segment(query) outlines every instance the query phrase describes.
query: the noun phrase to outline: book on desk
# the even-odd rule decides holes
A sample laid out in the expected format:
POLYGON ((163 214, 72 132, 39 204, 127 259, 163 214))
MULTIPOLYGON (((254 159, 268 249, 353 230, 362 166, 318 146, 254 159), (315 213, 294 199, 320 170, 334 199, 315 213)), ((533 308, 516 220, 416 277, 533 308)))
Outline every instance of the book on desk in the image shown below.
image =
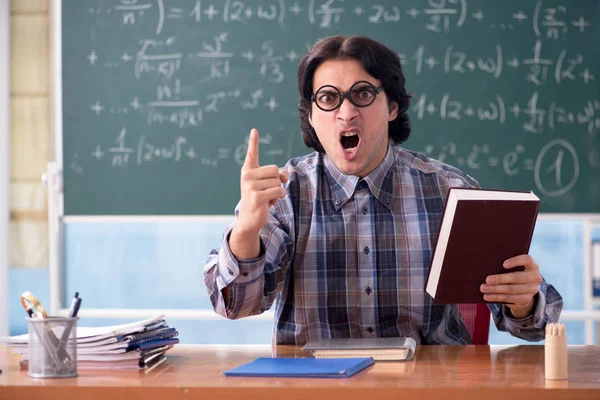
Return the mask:
POLYGON ((253 361, 223 372, 227 376, 252 377, 295 377, 318 378, 347 378, 366 368, 374 363, 373 358, 367 357, 361 358, 346 358, 326 359, 304 358, 258 358, 253 361))
POLYGON ((387 337, 383 338, 329 338, 310 340, 303 348, 303 350, 310 351, 315 358, 340 358, 363 357, 371 357, 376 361, 404 361, 409 360, 413 357, 416 347, 416 343, 414 339, 410 337, 387 337))
POLYGON ((434 300, 434 304, 485 303, 479 286, 485 282, 486 276, 524 270, 522 265, 509 269, 503 268, 503 262, 512 257, 528 253, 536 222, 540 203, 539 198, 531 192, 457 188, 450 188, 432 258, 426 283, 425 290, 434 300))

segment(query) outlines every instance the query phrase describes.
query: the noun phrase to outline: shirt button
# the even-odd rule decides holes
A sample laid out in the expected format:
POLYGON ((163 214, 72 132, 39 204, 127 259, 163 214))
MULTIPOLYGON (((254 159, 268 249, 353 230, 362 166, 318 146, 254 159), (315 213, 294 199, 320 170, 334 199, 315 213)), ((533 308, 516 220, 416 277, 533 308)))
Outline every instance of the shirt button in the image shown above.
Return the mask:
POLYGON ((234 274, 232 270, 228 268, 227 270, 230 275, 233 275, 234 274))
POLYGON ((363 250, 365 254, 369 254, 370 252, 370 250, 368 246, 366 246, 363 250))
POLYGON ((339 199, 335 201, 335 203, 336 205, 340 205, 341 203, 341 199, 340 201, 339 199))
POLYGON ((372 291, 373 290, 369 287, 367 287, 366 290, 365 290, 368 295, 370 295, 372 291))
POLYGON ((374 332, 373 331, 373 328, 371 327, 370 327, 366 330, 370 333, 374 332))
POLYGON ((391 199, 387 198, 389 199, 386 199, 386 204, 388 204, 388 206, 391 202, 391 199))
POLYGON ((363 207, 362 210, 363 214, 366 214, 368 211, 367 207, 363 207))

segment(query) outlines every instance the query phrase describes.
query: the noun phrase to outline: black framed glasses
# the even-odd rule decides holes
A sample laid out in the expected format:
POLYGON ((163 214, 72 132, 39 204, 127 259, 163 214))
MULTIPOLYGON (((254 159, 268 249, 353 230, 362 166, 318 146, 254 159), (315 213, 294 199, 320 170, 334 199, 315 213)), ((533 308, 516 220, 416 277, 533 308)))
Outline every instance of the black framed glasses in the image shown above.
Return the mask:
POLYGON ((375 101, 377 94, 383 90, 383 86, 376 87, 368 81, 358 81, 351 86, 348 92, 344 93, 334 86, 330 85, 325 85, 319 88, 311 98, 311 101, 315 102, 318 108, 327 112, 332 111, 340 107, 345 97, 356 107, 366 107, 370 105, 375 101))

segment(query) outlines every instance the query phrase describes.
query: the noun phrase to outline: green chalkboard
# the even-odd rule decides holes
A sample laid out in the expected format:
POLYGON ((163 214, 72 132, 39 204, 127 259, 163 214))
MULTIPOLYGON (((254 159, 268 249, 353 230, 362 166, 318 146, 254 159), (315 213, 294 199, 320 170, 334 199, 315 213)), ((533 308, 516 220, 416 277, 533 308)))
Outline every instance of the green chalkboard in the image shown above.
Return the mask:
POLYGON ((260 163, 283 165, 289 158, 310 152, 302 143, 297 111, 296 72, 299 58, 316 39, 335 34, 362 34, 380 41, 398 52, 404 64, 408 89, 413 95, 410 112, 414 132, 403 147, 426 153, 456 166, 475 177, 484 187, 534 191, 542 199, 541 212, 600 212, 600 46, 600 2, 585 0, 495 0, 370 1, 366 0, 196 0, 62 0, 62 163, 65 215, 230 215, 239 198, 239 175, 249 130, 256 126, 261 134, 260 163))

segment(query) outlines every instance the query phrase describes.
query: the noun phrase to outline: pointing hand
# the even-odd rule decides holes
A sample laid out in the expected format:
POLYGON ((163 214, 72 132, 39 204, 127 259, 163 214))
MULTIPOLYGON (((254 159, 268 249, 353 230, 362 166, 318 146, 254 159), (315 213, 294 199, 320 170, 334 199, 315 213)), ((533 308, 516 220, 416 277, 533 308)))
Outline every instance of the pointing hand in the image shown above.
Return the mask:
POLYGON ((241 169, 241 177, 240 181, 241 191, 241 206, 236 224, 236 228, 242 232, 254 233, 258 233, 267 222, 269 213, 269 207, 275 204, 278 198, 285 198, 286 192, 282 186, 288 179, 287 171, 282 171, 275 165, 259 166, 259 137, 257 129, 252 129, 249 136, 248 149, 244 163, 241 169))

